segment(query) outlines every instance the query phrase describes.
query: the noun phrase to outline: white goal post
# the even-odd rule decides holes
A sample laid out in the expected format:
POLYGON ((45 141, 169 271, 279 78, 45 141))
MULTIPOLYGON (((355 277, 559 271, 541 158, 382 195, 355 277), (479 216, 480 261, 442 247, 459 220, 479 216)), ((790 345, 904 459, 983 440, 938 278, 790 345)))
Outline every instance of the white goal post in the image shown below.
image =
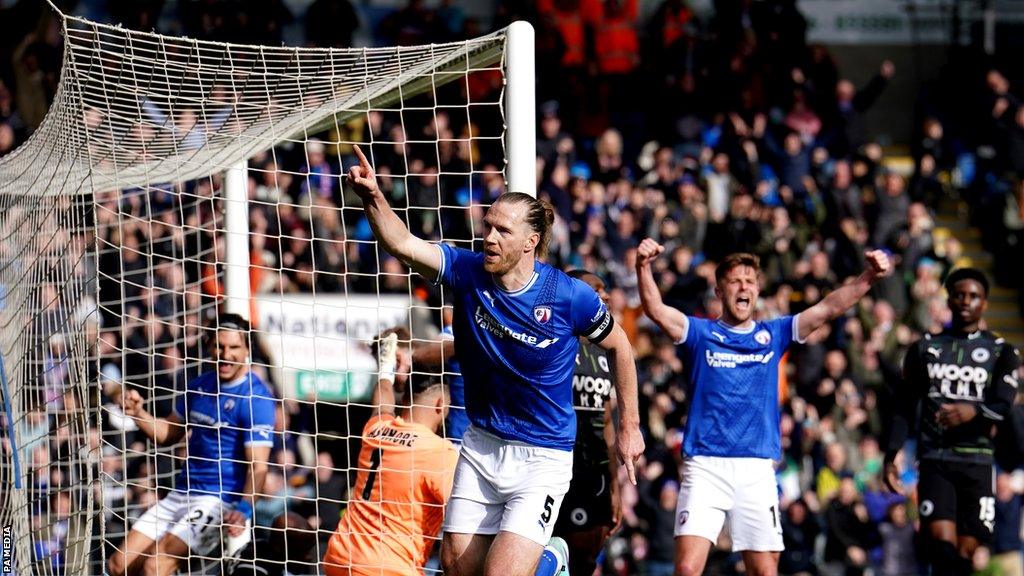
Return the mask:
MULTIPOLYGON (((133 522, 176 484, 175 473, 189 457, 183 446, 158 447, 120 412, 116 395, 139 389, 154 416, 168 415, 181 391, 203 369, 203 338, 219 312, 235 312, 253 320, 252 362, 280 396, 274 454, 287 454, 271 464, 287 484, 256 513, 259 523, 275 511, 296 506, 310 519, 324 520, 323 508, 344 507, 346 496, 324 495, 333 478, 318 478, 325 453, 347 483, 358 468, 355 454, 368 401, 364 381, 375 369, 364 343, 382 328, 404 324, 416 339, 433 337, 446 298, 388 259, 362 226, 361 207, 343 187, 353 144, 365 145, 397 210, 407 222, 432 240, 473 245, 480 210, 505 189, 536 195, 534 30, 526 21, 473 40, 418 46, 330 49, 224 44, 129 30, 57 13, 63 24, 64 50, 60 82, 46 119, 24 144, 0 160, 0 525, 5 529, 3 562, 16 574, 99 574, 133 522), (311 491, 295 497, 300 476, 311 491)), ((316 564, 327 531, 321 526, 315 555, 295 561, 316 564)), ((214 552, 187 560, 208 564, 222 560, 214 552)))

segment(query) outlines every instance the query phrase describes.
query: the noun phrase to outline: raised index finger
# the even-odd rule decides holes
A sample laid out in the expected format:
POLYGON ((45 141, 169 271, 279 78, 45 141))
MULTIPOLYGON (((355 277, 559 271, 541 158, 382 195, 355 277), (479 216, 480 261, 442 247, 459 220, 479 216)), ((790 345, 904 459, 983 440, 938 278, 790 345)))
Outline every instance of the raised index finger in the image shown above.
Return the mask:
POLYGON ((358 145, 354 145, 354 150, 359 160, 361 167, 368 169, 371 168, 370 164, 358 145))
POLYGON ((629 481, 632 485, 636 486, 637 482, 634 463, 631 458, 627 458, 624 464, 626 468, 629 481))

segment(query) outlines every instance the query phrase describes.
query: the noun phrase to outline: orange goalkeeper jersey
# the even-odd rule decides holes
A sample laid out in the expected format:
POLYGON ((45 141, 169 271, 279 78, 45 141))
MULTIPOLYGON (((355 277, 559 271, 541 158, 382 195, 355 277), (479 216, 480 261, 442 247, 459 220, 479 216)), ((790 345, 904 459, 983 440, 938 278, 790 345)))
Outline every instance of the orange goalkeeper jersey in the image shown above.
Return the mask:
POLYGON ((371 418, 364 428, 356 481, 349 502, 329 543, 323 561, 327 576, 367 575, 382 576, 420 574, 439 534, 446 502, 451 490, 458 453, 452 444, 424 426, 407 422, 391 413, 371 418))

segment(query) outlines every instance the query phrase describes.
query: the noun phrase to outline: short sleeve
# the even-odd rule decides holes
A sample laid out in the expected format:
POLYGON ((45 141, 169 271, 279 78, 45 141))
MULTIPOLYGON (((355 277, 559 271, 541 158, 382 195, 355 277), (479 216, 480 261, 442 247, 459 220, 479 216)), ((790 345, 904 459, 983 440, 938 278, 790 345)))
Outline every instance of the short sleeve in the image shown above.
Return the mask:
POLYGON ((276 418, 274 402, 270 397, 254 394, 248 400, 249 409, 244 414, 248 421, 242 423, 246 436, 245 445, 249 447, 262 446, 273 446, 273 432, 276 418))
POLYGON ((697 318, 686 316, 687 320, 682 339, 674 343, 691 352, 695 351, 704 339, 711 321, 701 318, 697 318))
POLYGON ((572 288, 571 295, 572 300, 571 313, 574 334, 586 337, 596 343, 602 341, 612 330, 614 323, 613 319, 607 307, 594 290, 588 284, 576 279, 570 279, 572 288))
POLYGON ((783 354, 798 337, 798 321, 795 316, 785 316, 769 321, 768 325, 771 333, 773 348, 779 355, 783 354))
POLYGON ((442 284, 454 288, 458 288, 467 280, 466 266, 470 264, 474 255, 472 251, 454 247, 447 244, 439 243, 435 245, 440 252, 441 258, 441 264, 438 276, 434 281, 435 284, 442 284))
POLYGON ((806 338, 802 339, 800 337, 800 331, 799 324, 801 321, 800 313, 796 315, 791 317, 792 323, 792 341, 800 344, 804 344, 806 342, 806 338))
POLYGON ((686 344, 687 340, 691 338, 690 334, 693 329, 693 323, 690 318, 690 316, 683 314, 683 336, 673 344, 677 345, 681 345, 686 344))

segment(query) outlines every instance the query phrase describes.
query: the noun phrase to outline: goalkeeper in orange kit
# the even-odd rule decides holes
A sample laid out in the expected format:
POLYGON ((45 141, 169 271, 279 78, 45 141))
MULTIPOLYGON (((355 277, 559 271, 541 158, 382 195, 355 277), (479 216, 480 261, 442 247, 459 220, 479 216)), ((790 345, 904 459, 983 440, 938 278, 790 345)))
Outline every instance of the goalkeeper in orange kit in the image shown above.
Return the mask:
POLYGON ((407 356, 398 351, 398 336, 392 332, 378 341, 380 376, 373 400, 379 411, 364 426, 357 475, 351 499, 329 543, 324 559, 326 576, 395 576, 421 573, 440 531, 445 505, 451 490, 458 453, 452 444, 435 433, 444 421, 448 411, 447 388, 439 379, 433 378, 417 386, 410 378, 409 386, 412 404, 395 413, 395 384, 402 385, 407 378, 407 356))

